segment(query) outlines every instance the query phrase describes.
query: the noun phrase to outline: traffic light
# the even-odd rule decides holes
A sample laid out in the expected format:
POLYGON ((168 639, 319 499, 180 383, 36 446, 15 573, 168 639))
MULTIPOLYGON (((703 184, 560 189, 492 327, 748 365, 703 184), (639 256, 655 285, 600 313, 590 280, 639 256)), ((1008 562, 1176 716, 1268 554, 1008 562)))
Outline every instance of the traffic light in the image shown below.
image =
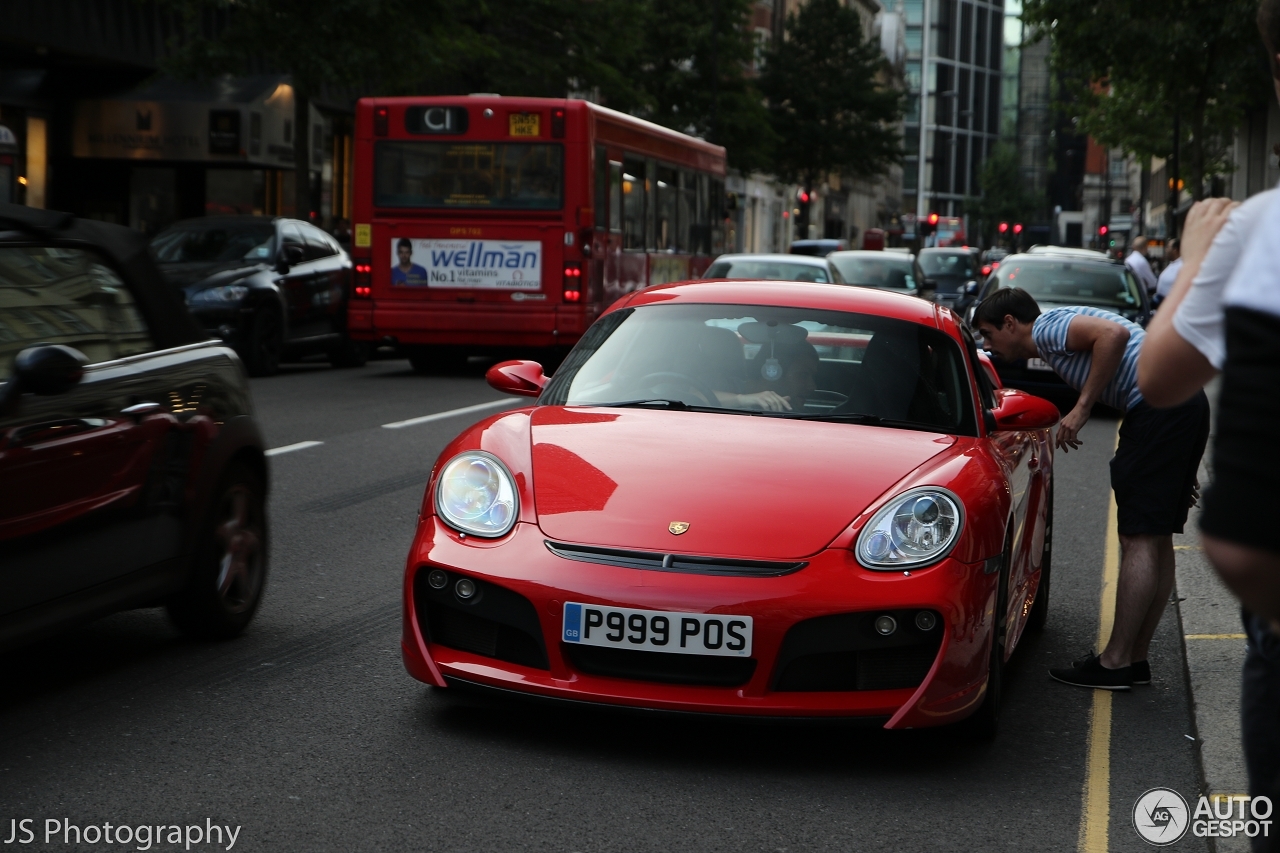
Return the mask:
POLYGON ((1013 226, 1013 234, 1018 235, 1022 232, 1023 228, 1022 224, 1018 223, 1013 226))
POLYGON ((1109 230, 1107 225, 1101 225, 1098 229, 1098 233, 1100 237, 1107 235, 1109 230))
POLYGON ((998 229, 1001 234, 1007 233, 1009 227, 1007 222, 999 222, 998 229))
POLYGON ((939 214, 935 213, 930 213, 920 224, 920 230, 921 236, 929 236, 935 233, 940 219, 939 214))

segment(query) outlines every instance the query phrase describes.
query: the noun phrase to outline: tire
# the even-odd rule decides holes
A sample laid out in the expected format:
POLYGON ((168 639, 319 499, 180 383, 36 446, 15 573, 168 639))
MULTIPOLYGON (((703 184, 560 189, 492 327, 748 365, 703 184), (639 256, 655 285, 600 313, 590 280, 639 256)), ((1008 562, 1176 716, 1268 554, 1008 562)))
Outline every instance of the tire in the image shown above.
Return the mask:
POLYGON ((250 376, 259 377, 271 376, 278 372, 284 341, 284 328, 279 310, 273 307, 260 307, 253 315, 248 343, 241 357, 250 376))
POLYGON ((268 568, 268 534, 266 512, 266 491, 263 478, 245 462, 235 462, 227 469, 214 494, 214 499, 198 533, 187 582, 184 588, 167 602, 167 610, 175 625, 186 635, 200 639, 229 639, 241 633, 251 621, 261 601, 268 568))
POLYGON ((1010 562, 1011 535, 1007 539, 999 576, 995 612, 992 629, 993 636, 989 658, 989 670, 985 696, 982 704, 974 714, 963 723, 974 740, 993 741, 998 733, 1003 698, 1004 652, 1006 636, 1005 625, 1007 614, 1008 580, 1010 562))
POLYGON ((1050 485, 1047 503, 1046 524, 1041 565, 1041 576, 1035 599, 1027 620, 1027 629, 1038 634, 1046 627, 1049 610, 1051 579, 1052 535, 1054 505, 1053 496, 1053 487, 1050 485))
POLYGON ((341 341, 331 347, 327 352, 328 360, 333 368, 358 368, 366 365, 368 358, 368 347, 364 342, 354 341, 344 336, 341 341))

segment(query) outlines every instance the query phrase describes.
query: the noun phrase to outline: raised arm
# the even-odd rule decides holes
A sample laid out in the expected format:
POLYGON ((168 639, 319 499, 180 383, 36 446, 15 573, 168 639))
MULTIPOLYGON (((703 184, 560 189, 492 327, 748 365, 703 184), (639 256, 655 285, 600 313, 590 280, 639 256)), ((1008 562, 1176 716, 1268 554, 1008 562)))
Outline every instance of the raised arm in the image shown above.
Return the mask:
POLYGON ((1126 328, 1109 320, 1082 314, 1071 319, 1067 334, 1067 348, 1072 351, 1092 353, 1090 372, 1080 392, 1079 399, 1074 408, 1061 421, 1056 438, 1056 446, 1065 452, 1080 447, 1078 434, 1088 420, 1093 406, 1100 398, 1103 391, 1112 380, 1120 366, 1131 334, 1126 328))

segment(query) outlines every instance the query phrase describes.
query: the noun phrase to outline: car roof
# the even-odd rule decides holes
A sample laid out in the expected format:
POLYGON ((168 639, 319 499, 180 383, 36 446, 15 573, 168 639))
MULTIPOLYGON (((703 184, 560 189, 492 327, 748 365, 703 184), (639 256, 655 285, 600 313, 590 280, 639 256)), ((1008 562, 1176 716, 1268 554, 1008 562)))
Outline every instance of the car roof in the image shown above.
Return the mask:
POLYGON ((1112 261, 1110 257, 1104 253, 1083 248, 1042 245, 1035 245, 1026 250, 1024 254, 1037 255, 1053 255, 1066 256, 1112 261))
POLYGON ((622 308, 671 303, 706 304, 731 304, 810 308, 870 314, 909 321, 941 329, 944 324, 940 319, 941 308, 932 303, 906 294, 868 288, 826 283, 787 282, 735 279, 731 280, 700 280, 658 285, 636 292, 618 301, 606 313, 622 308))
POLYGON ((77 218, 68 213, 36 209, 16 204, 0 203, 0 231, 17 231, 17 239, 26 242, 34 240, 71 247, 81 247, 99 251, 127 281, 136 294, 156 347, 161 349, 205 341, 208 337, 189 313, 178 290, 164 280, 150 254, 148 240, 142 233, 120 225, 77 218))
POLYGON ((966 254, 972 254, 976 249, 972 247, 929 247, 921 250, 921 254, 928 253, 943 253, 966 254))
POLYGON ((905 253, 887 252, 880 250, 847 250, 832 253, 827 256, 828 260, 839 258, 865 257, 876 259, 887 259, 903 263, 914 263, 914 257, 905 253))
POLYGON ((777 254, 762 253, 758 254, 748 253, 730 253, 720 255, 714 259, 713 263, 725 260, 748 261, 763 261, 783 263, 804 264, 821 267, 826 265, 827 261, 825 257, 807 255, 777 254))
POLYGON ((1100 253, 1076 253, 1026 252, 1007 256, 1000 261, 1002 270, 1006 265, 1029 262, 1069 262, 1073 264, 1086 264, 1104 266, 1110 268, 1123 267, 1123 263, 1100 253))
POLYGON ((175 227, 198 227, 209 228, 240 224, 271 224, 281 221, 297 221, 281 217, 244 214, 246 215, 219 215, 191 218, 177 221, 170 224, 164 230, 175 227))

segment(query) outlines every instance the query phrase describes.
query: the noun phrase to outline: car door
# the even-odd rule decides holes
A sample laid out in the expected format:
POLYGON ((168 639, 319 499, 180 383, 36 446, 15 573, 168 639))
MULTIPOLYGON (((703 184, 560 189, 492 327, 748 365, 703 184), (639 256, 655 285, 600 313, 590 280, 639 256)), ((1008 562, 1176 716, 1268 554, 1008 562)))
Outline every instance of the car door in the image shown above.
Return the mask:
POLYGON ((312 297, 315 263, 309 257, 307 245, 301 229, 302 223, 284 219, 279 226, 279 240, 282 258, 288 258, 292 249, 296 252, 297 262, 289 263, 288 269, 278 275, 277 284, 285 298, 287 335, 288 340, 303 339, 314 335, 316 325, 312 303, 312 297))
POLYGON ((336 334, 343 331, 343 315, 346 287, 350 277, 350 270, 343 253, 334 240, 318 228, 304 223, 300 226, 307 244, 309 257, 314 269, 311 286, 312 320, 314 324, 314 335, 336 334))
POLYGON ((178 556, 181 546, 182 477, 175 475, 174 457, 183 450, 170 400, 150 361, 153 338, 130 288, 100 256, 88 249, 0 245, 0 433, 0 616, 110 583, 178 556), (69 345, 89 361, 82 379, 63 393, 47 395, 20 394, 12 372, 16 354, 31 347, 52 344, 69 345))

